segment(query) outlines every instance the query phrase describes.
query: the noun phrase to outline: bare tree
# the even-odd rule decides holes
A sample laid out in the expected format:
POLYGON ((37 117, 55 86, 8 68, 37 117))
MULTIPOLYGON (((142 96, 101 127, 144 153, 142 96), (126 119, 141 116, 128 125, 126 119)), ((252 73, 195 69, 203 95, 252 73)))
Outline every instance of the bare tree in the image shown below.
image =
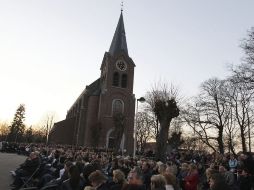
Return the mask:
POLYGON ((34 141, 33 132, 34 131, 31 125, 28 129, 27 127, 25 131, 24 138, 25 142, 30 143, 34 141))
POLYGON ((236 124, 235 119, 233 113, 233 109, 235 108, 231 107, 229 119, 229 121, 225 127, 225 139, 224 141, 228 148, 228 152, 232 152, 235 156, 236 155, 235 148, 237 144, 237 140, 239 129, 237 125, 236 124))
POLYGON ((137 127, 137 149, 141 151, 142 152, 144 152, 146 143, 149 141, 154 139, 154 130, 156 125, 155 124, 154 118, 151 116, 146 112, 138 112, 137 115, 137 119, 136 123, 137 127))
POLYGON ((8 123, 4 122, 0 122, 0 141, 6 141, 8 135, 10 131, 9 130, 8 123))
POLYGON ((160 125, 159 131, 158 135, 156 139, 156 159, 163 161, 167 160, 166 159, 166 152, 168 137, 169 130, 170 124, 173 118, 177 117, 179 114, 179 109, 177 105, 176 99, 178 94, 178 90, 174 87, 172 85, 169 89, 166 84, 162 84, 164 85, 158 85, 154 87, 151 91, 147 93, 146 98, 146 99, 151 111, 154 113, 160 125))
POLYGON ((245 54, 245 59, 244 59, 246 63, 253 64, 254 64, 254 27, 252 27, 247 33, 247 38, 243 39, 242 43, 241 44, 241 48, 244 50, 245 54))
POLYGON ((184 141, 181 147, 185 149, 186 150, 190 151, 191 150, 196 150, 198 143, 197 144, 198 140, 196 137, 190 136, 185 136, 184 139, 184 141))
POLYGON ((240 65, 234 66, 233 65, 231 69, 234 74, 234 81, 251 84, 251 87, 254 88, 254 27, 252 27, 247 33, 247 37, 243 39, 240 45, 240 46, 243 50, 245 54, 243 58, 243 61, 240 65))
POLYGON ((193 105, 188 105, 187 109, 183 112, 185 121, 186 121, 187 125, 191 127, 193 129, 194 133, 192 138, 189 139, 197 142, 198 139, 204 143, 215 152, 217 152, 217 150, 215 146, 217 138, 215 134, 214 136, 214 130, 211 126, 207 121, 203 121, 203 118, 207 118, 203 115, 202 110, 197 104, 193 105))
POLYGON ((248 135, 249 141, 249 150, 251 146, 250 144, 251 140, 250 135, 250 130, 252 125, 254 121, 253 109, 254 89, 251 83, 247 83, 243 81, 238 81, 238 76, 234 75, 229 79, 230 90, 228 94, 229 97, 231 101, 231 106, 233 110, 233 113, 234 121, 231 121, 236 123, 239 129, 242 147, 243 152, 247 152, 246 138, 248 135))
POLYGON ((177 132, 178 131, 173 131, 170 135, 169 140, 168 138, 168 143, 171 147, 172 148, 176 150, 178 150, 179 147, 184 143, 184 139, 183 138, 182 133, 181 131, 177 132))
POLYGON ((49 136, 49 134, 54 124, 54 120, 55 116, 52 114, 48 114, 46 118, 45 127, 44 125, 46 132, 46 144, 48 144, 49 136))
POLYGON ((195 100, 194 105, 188 106, 188 107, 185 113, 185 119, 188 125, 192 127, 195 132, 200 138, 201 140, 214 150, 218 148, 213 146, 215 143, 218 147, 219 152, 223 154, 224 152, 223 132, 225 127, 229 122, 230 110, 231 105, 228 102, 228 98, 226 94, 227 87, 224 80, 220 80, 216 78, 212 78, 202 83, 201 88, 201 92, 195 100))
POLYGON ((47 139, 47 136, 45 127, 41 127, 37 126, 38 127, 33 127, 32 130, 32 136, 33 142, 38 143, 45 143, 47 139))

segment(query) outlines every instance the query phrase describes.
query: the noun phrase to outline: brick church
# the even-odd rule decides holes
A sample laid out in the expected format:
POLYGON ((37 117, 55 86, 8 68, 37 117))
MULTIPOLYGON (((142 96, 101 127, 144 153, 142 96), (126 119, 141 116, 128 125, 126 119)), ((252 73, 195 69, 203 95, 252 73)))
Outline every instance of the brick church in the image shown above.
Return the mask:
POLYGON ((110 46, 109 51, 105 53, 100 67, 101 73, 98 79, 97 79, 85 88, 80 95, 69 109, 65 119, 59 122, 55 123, 50 133, 49 138, 49 143, 63 144, 80 145, 88 147, 94 147, 113 148, 114 146, 116 136, 115 133, 114 114, 120 112, 124 116, 123 133, 120 145, 120 149, 132 154, 133 148, 134 117, 135 111, 135 96, 133 93, 134 71, 135 64, 129 56, 126 39, 122 11, 110 46))

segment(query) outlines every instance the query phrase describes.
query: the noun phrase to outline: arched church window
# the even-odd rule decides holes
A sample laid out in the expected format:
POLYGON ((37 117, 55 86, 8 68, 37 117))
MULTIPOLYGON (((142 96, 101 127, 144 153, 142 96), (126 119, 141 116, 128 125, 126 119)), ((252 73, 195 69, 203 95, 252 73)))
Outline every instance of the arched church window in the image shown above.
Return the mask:
POLYGON ((123 101, 118 99, 117 100, 113 100, 113 111, 112 109, 113 115, 117 113, 123 113, 123 109, 124 111, 123 107, 124 109, 123 101))
POLYGON ((126 88, 127 86, 127 74, 123 74, 121 80, 121 86, 122 88, 126 88))
POLYGON ((113 84, 111 85, 115 86, 119 86, 119 73, 117 72, 116 71, 113 75, 113 84))

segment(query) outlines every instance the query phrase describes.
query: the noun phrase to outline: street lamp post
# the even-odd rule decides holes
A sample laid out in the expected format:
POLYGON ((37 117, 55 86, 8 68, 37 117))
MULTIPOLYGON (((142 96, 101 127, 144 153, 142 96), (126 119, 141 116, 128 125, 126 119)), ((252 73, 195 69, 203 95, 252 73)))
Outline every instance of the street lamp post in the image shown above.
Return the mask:
POLYGON ((134 145, 133 154, 133 158, 137 157, 136 156, 137 142, 137 120, 138 106, 138 102, 141 102, 142 103, 146 101, 144 97, 139 97, 141 98, 137 99, 136 110, 135 118, 134 131, 134 145))

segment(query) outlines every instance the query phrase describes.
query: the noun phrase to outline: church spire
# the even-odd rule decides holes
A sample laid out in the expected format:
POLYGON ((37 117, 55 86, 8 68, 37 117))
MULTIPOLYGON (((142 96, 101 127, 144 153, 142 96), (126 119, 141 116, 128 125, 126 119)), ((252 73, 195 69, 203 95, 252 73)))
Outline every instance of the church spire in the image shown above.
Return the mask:
POLYGON ((125 32, 123 17, 122 10, 121 11, 121 12, 117 27, 115 31, 113 39, 111 43, 110 50, 109 48, 109 53, 113 56, 117 54, 118 53, 123 52, 127 54, 128 56, 128 51, 126 39, 125 32))

